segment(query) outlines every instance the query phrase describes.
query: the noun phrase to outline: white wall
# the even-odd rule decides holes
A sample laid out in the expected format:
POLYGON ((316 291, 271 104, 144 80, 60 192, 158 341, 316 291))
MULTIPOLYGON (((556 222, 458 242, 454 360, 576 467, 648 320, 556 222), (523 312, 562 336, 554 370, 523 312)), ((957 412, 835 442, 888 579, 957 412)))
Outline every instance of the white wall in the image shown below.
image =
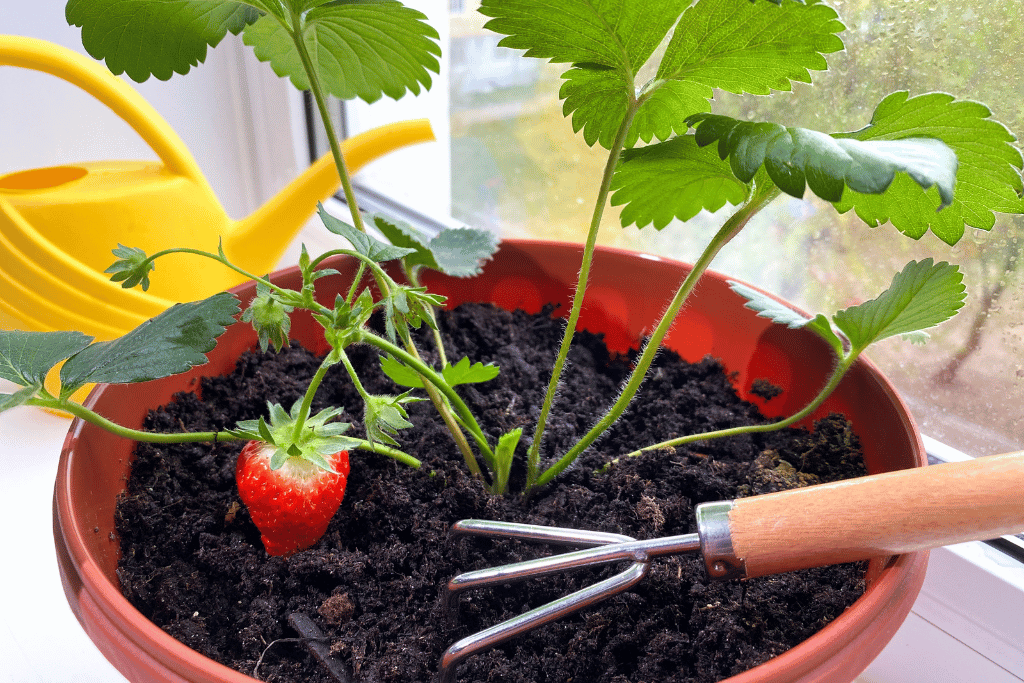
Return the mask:
POLYGON ((427 216, 445 223, 451 221, 451 175, 449 101, 449 65, 447 60, 450 32, 447 0, 403 0, 404 4, 426 14, 429 24, 439 32, 442 55, 440 74, 432 74, 432 89, 417 96, 408 94, 398 101, 385 97, 370 106, 358 100, 346 104, 349 136, 389 122, 418 118, 429 118, 437 141, 422 144, 396 151, 366 167, 356 178, 356 182, 385 194, 427 216))

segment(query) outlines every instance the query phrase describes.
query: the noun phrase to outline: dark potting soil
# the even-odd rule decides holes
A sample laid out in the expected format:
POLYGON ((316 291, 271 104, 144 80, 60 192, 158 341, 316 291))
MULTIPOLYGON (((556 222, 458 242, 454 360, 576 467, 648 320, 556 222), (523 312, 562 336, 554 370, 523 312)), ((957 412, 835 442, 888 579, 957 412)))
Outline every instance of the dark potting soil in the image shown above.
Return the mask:
MULTIPOLYGON (((573 467, 527 505, 518 494, 495 498, 468 474, 458 452, 427 401, 409 407, 414 427, 401 433, 402 448, 425 461, 419 471, 363 451, 350 453, 352 468, 345 500, 322 541, 287 559, 268 557, 234 485, 234 466, 241 444, 139 445, 127 492, 116 509, 123 556, 118 571, 124 594, 146 616, 193 649, 262 681, 333 682, 289 626, 288 615, 305 614, 320 626, 334 655, 349 664, 357 682, 432 682, 441 653, 456 640, 621 570, 618 566, 470 592, 460 599, 457 616, 449 619, 442 606, 443 586, 455 574, 561 550, 507 541, 450 538, 449 525, 463 518, 483 518, 602 530, 644 538, 693 532, 694 505, 864 474, 855 436, 842 418, 823 419, 812 433, 796 430, 718 440, 622 460, 603 475, 594 470, 631 449, 684 434, 763 420, 753 405, 738 400, 719 363, 709 358, 692 366, 663 351, 637 399, 617 425, 573 467)), ((458 671, 459 682, 714 682, 753 667, 799 643, 834 619, 864 591, 864 564, 846 565, 740 582, 708 583, 698 555, 655 559, 650 575, 626 593, 468 660, 458 671)), ((525 454, 564 322, 467 304, 439 320, 450 357, 498 363, 502 371, 495 381, 459 388, 491 440, 515 427, 525 427, 517 455, 525 454)), ((219 430, 265 413, 267 400, 291 407, 319 362, 300 347, 279 354, 246 354, 232 375, 203 381, 201 399, 189 393, 149 417, 148 430, 219 430)), ((628 359, 610 358, 598 336, 580 333, 543 446, 549 462, 588 428, 614 397, 628 369, 628 359)), ((314 408, 342 404, 355 434, 361 435, 361 403, 340 365, 334 367, 318 393, 314 408)), ((381 374, 371 348, 348 349, 370 393, 397 393, 381 374)))

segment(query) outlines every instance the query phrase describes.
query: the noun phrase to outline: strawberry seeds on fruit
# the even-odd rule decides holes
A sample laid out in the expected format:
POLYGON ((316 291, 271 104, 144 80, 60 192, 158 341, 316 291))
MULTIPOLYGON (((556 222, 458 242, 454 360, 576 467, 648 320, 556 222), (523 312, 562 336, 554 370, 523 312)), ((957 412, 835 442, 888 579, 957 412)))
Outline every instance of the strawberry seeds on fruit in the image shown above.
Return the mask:
POLYGON ((261 535, 266 551, 273 556, 287 556, 311 546, 325 533, 329 523, 343 500, 350 467, 347 451, 341 451, 325 457, 331 471, 300 456, 289 456, 277 470, 271 466, 277 447, 260 441, 249 441, 240 453, 236 468, 236 480, 240 495, 261 535))

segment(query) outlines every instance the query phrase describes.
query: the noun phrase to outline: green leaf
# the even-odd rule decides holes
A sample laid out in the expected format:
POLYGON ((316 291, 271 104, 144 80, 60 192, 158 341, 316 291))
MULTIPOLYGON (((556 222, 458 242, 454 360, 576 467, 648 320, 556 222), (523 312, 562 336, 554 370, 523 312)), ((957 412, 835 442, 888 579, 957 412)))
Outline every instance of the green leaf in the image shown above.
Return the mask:
POLYGON ((736 178, 727 163, 721 160, 712 148, 699 148, 691 134, 660 143, 626 151, 616 169, 611 185, 613 206, 624 205, 620 218, 623 227, 634 223, 640 228, 652 223, 659 231, 675 218, 686 221, 704 209, 714 213, 726 203, 740 205, 748 195, 748 186, 736 178))
POLYGON ((735 93, 769 94, 773 90, 789 91, 793 82, 811 82, 810 70, 826 70, 827 64, 824 55, 842 50, 844 46, 837 34, 845 29, 834 10, 823 4, 806 5, 786 0, 779 5, 747 0, 699 0, 684 12, 658 69, 657 78, 667 80, 687 80, 735 93))
POLYGON ((393 245, 416 251, 402 258, 408 265, 424 267, 457 277, 467 277, 479 274, 485 261, 491 258, 497 250, 498 238, 489 231, 470 228, 444 228, 431 239, 419 232, 406 222, 393 220, 375 213, 372 217, 373 223, 393 245))
MULTIPOLYGON (((408 91, 419 95, 421 87, 428 90, 432 82, 429 72, 440 73, 437 58, 441 55, 437 32, 425 22, 426 15, 391 0, 335 0, 310 9, 303 17, 300 31, 314 68, 326 92, 341 99, 360 98, 371 104, 385 95, 397 101, 408 91)), ((265 16, 245 29, 243 41, 252 47, 260 60, 268 62, 279 76, 289 77, 297 89, 309 90, 309 83, 299 54, 286 27, 273 16, 265 16)))
POLYGON ((79 332, 66 331, 54 332, 31 332, 14 330, 12 331, 0 331, 0 378, 13 382, 21 386, 31 386, 41 388, 48 372, 59 363, 85 349, 94 339, 79 332))
POLYGON ((0 393, 0 413, 5 411, 25 404, 34 397, 39 388, 38 386, 31 386, 20 389, 11 394, 4 393, 0 393))
POLYGON ((82 42, 89 55, 104 62, 115 76, 124 73, 137 82, 145 81, 152 75, 161 80, 167 80, 175 73, 184 74, 206 59, 207 47, 215 47, 229 31, 236 35, 247 25, 257 20, 260 12, 245 3, 222 0, 164 0, 158 3, 151 0, 69 0, 64 11, 68 23, 82 28, 82 42))
POLYGON ((746 300, 745 307, 757 312, 758 317, 767 318, 778 324, 782 324, 792 329, 806 328, 814 332, 824 339, 838 356, 843 356, 843 347, 842 343, 833 330, 827 318, 820 314, 813 318, 809 318, 772 298, 739 282, 729 281, 728 285, 734 292, 746 300))
MULTIPOLYGON (((571 117, 574 131, 582 130, 588 146, 597 142, 610 149, 616 133, 624 120, 634 95, 636 74, 678 19, 682 6, 671 0, 649 0, 644 2, 575 0, 551 3, 534 0, 485 0, 480 7, 481 13, 492 18, 484 27, 507 36, 499 42, 499 46, 526 50, 526 56, 547 59, 555 63, 570 63, 574 66, 565 73, 560 98, 564 100, 563 114, 571 117)), ((650 130, 659 127, 651 125, 648 114, 643 120, 642 133, 645 140, 650 140, 650 130)), ((679 103, 668 97, 652 108, 652 112, 664 109, 668 102, 679 103)), ((631 134, 630 146, 640 134, 640 130, 631 134)), ((708 107, 707 100, 699 100, 699 108, 708 107)), ((710 97, 710 89, 703 89, 702 93, 710 97)))
POLYGON ((318 213, 325 226, 330 231, 343 237, 351 243, 353 250, 378 263, 401 258, 409 254, 415 253, 415 249, 396 246, 382 242, 329 214, 319 202, 318 204, 318 213))
POLYGON ((729 159, 732 172, 744 182, 749 182, 762 165, 771 179, 782 191, 802 199, 806 187, 826 201, 839 202, 846 187, 861 193, 881 194, 889 188, 898 172, 905 173, 924 190, 936 185, 944 207, 952 202, 956 178, 957 158, 953 151, 940 140, 929 138, 863 141, 839 138, 803 128, 790 128, 771 123, 741 121, 720 115, 698 114, 688 119, 696 128, 695 140, 701 147, 717 141, 719 157, 729 159))
POLYGON ((414 228, 407 222, 397 220, 378 214, 371 214, 370 219, 380 232, 392 245, 413 250, 410 254, 403 257, 403 261, 410 266, 422 266, 438 271, 438 267, 429 248, 430 239, 414 228))
POLYGON ((130 383, 141 382, 177 374, 207 362, 205 354, 215 347, 217 339, 234 320, 239 308, 238 302, 232 294, 223 292, 198 302, 177 304, 158 316, 145 322, 127 334, 111 341, 93 343, 69 359, 61 369, 62 396, 66 396, 87 383, 130 383))
POLYGON ((835 34, 845 29, 834 11, 823 5, 806 6, 796 2, 751 2, 747 0, 700 0, 684 12, 658 68, 656 78, 644 88, 641 105, 634 119, 626 146, 632 146, 638 138, 648 142, 652 139, 667 140, 673 133, 682 134, 687 130, 686 117, 709 110, 714 88, 740 93, 768 94, 773 90, 791 90, 793 81, 810 82, 810 71, 828 68, 823 54, 842 50, 843 43, 835 34))
POLYGON ((540 0, 483 0, 478 12, 491 18, 483 28, 507 36, 499 41, 498 46, 527 51, 524 56, 547 59, 554 63, 592 64, 634 71, 645 63, 679 16, 679 3, 671 0, 647 0, 640 2, 625 0, 563 0, 559 2, 544 2, 540 0))
MULTIPOLYGON (((500 369, 492 363, 485 365, 480 362, 471 364, 468 357, 464 357, 454 365, 446 364, 442 371, 442 375, 449 386, 454 387, 461 384, 488 382, 499 374, 500 369)), ((381 366, 384 373, 398 385, 413 388, 423 388, 424 384, 418 373, 413 369, 390 356, 381 357, 381 366)))
POLYGON ((118 259, 103 272, 112 274, 110 280, 114 282, 122 282, 121 287, 127 289, 133 288, 141 283, 143 291, 147 291, 150 285, 148 273, 156 268, 152 262, 147 260, 147 256, 144 251, 138 248, 128 247, 119 244, 112 252, 118 259))
POLYGON ((491 363, 485 365, 479 361, 471 365, 468 357, 464 357, 454 365, 446 364, 442 371, 442 375, 448 384, 453 387, 461 384, 486 382, 497 377, 500 371, 499 367, 491 363))
POLYGON ((429 248, 437 265, 437 270, 454 277, 468 277, 480 274, 484 263, 491 258, 498 248, 498 237, 490 231, 471 228, 445 228, 429 242, 429 248))
POLYGON ((522 428, 516 428, 500 437, 494 450, 495 460, 495 474, 494 491, 500 494, 506 491, 514 458, 514 453, 522 434, 522 428))
POLYGON ((272 289, 261 281, 256 283, 257 294, 242 314, 241 321, 250 323, 257 333, 260 347, 264 353, 268 348, 272 342, 276 352, 280 352, 288 344, 291 319, 288 314, 295 309, 291 306, 281 303, 272 289))
POLYGON ((1003 125, 989 118, 992 112, 984 105, 968 101, 958 101, 948 94, 932 93, 910 98, 907 92, 897 92, 886 97, 875 110, 869 125, 862 130, 841 135, 862 141, 901 140, 910 137, 928 137, 941 140, 953 150, 959 162, 956 186, 951 206, 936 213, 939 202, 934 192, 922 193, 906 178, 898 176, 888 192, 877 196, 868 196, 855 192, 847 192, 836 207, 841 213, 852 209, 871 227, 890 222, 901 232, 916 239, 930 230, 948 244, 955 244, 964 234, 965 226, 988 230, 994 226, 994 212, 1023 213, 1024 207, 1021 196, 1024 191, 1020 171, 1024 166, 1020 151, 1012 144, 1015 139, 1003 125))
POLYGON ((707 85, 685 80, 672 80, 662 82, 653 90, 635 114, 626 146, 631 148, 639 138, 647 143, 654 139, 667 140, 675 133, 682 134, 687 132, 686 117, 695 113, 710 111, 713 89, 707 85))
POLYGON ((584 140, 589 147, 597 143, 609 150, 630 106, 630 87, 632 75, 626 76, 621 71, 597 67, 568 69, 562 76, 565 81, 559 90, 559 98, 563 100, 563 115, 570 118, 574 133, 583 131, 584 140))
POLYGON ((838 312, 833 318, 837 326, 850 341, 855 350, 861 350, 876 341, 897 335, 905 335, 932 327, 951 318, 963 306, 966 295, 962 275, 956 266, 943 262, 936 264, 929 258, 922 261, 912 261, 894 277, 890 287, 874 299, 838 312))
MULTIPOLYGON (((591 146, 597 143, 609 150, 631 104, 632 76, 627 79, 621 72, 595 67, 571 68, 561 76, 565 80, 560 89, 559 96, 563 101, 563 116, 570 117, 574 132, 583 131, 584 141, 591 146)), ((673 81, 663 83, 651 93, 635 114, 624 147, 633 147, 639 138, 649 143, 653 138, 666 139, 675 131, 686 132, 685 117, 691 113, 709 110, 712 89, 704 85, 686 81, 673 81)))
POLYGON ((412 388, 424 388, 424 383, 418 372, 389 355, 380 357, 381 367, 382 371, 394 382, 400 386, 412 388))

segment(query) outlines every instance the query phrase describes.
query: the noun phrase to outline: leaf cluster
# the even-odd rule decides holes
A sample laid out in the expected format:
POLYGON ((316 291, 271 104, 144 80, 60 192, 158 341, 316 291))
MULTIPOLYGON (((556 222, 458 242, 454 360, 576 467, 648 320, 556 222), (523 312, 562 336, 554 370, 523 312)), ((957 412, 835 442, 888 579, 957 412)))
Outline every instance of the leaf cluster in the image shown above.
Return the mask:
POLYGON ((742 121, 710 113, 713 90, 762 95, 791 89, 794 82, 810 82, 812 72, 827 69, 826 56, 844 48, 839 33, 845 29, 834 10, 818 2, 804 4, 789 0, 699 0, 691 4, 667 0, 545 3, 528 0, 484 0, 480 11, 491 18, 486 27, 505 36, 499 45, 524 50, 527 56, 568 64, 560 94, 564 113, 587 143, 613 149, 617 139, 626 150, 612 177, 612 205, 622 205, 621 224, 663 228, 675 218, 684 222, 703 210, 716 211, 726 204, 741 205, 751 197, 754 183, 768 184, 792 196, 803 197, 807 188, 842 212, 853 210, 870 226, 890 222, 901 232, 916 239, 929 230, 952 245, 962 237, 966 226, 990 230, 994 211, 1021 213, 1024 188, 1020 174, 1024 161, 1005 127, 991 119, 987 107, 939 93, 914 96, 895 92, 878 105, 868 126, 850 133, 825 133, 772 122, 742 121), (703 148, 718 141, 718 156, 703 148))
POLYGON ((371 103, 386 95, 397 100, 407 92, 417 93, 431 86, 431 73, 439 73, 438 33, 425 22, 425 15, 392 0, 366 2, 346 0, 248 0, 242 3, 229 0, 69 0, 64 13, 68 23, 82 28, 82 43, 90 55, 105 62, 114 75, 124 73, 139 83, 152 76, 165 81, 175 73, 185 74, 206 59, 207 48, 217 46, 227 33, 242 34, 244 42, 280 76, 289 78, 296 88, 308 90, 312 72, 328 93, 343 99, 359 98, 371 103))

